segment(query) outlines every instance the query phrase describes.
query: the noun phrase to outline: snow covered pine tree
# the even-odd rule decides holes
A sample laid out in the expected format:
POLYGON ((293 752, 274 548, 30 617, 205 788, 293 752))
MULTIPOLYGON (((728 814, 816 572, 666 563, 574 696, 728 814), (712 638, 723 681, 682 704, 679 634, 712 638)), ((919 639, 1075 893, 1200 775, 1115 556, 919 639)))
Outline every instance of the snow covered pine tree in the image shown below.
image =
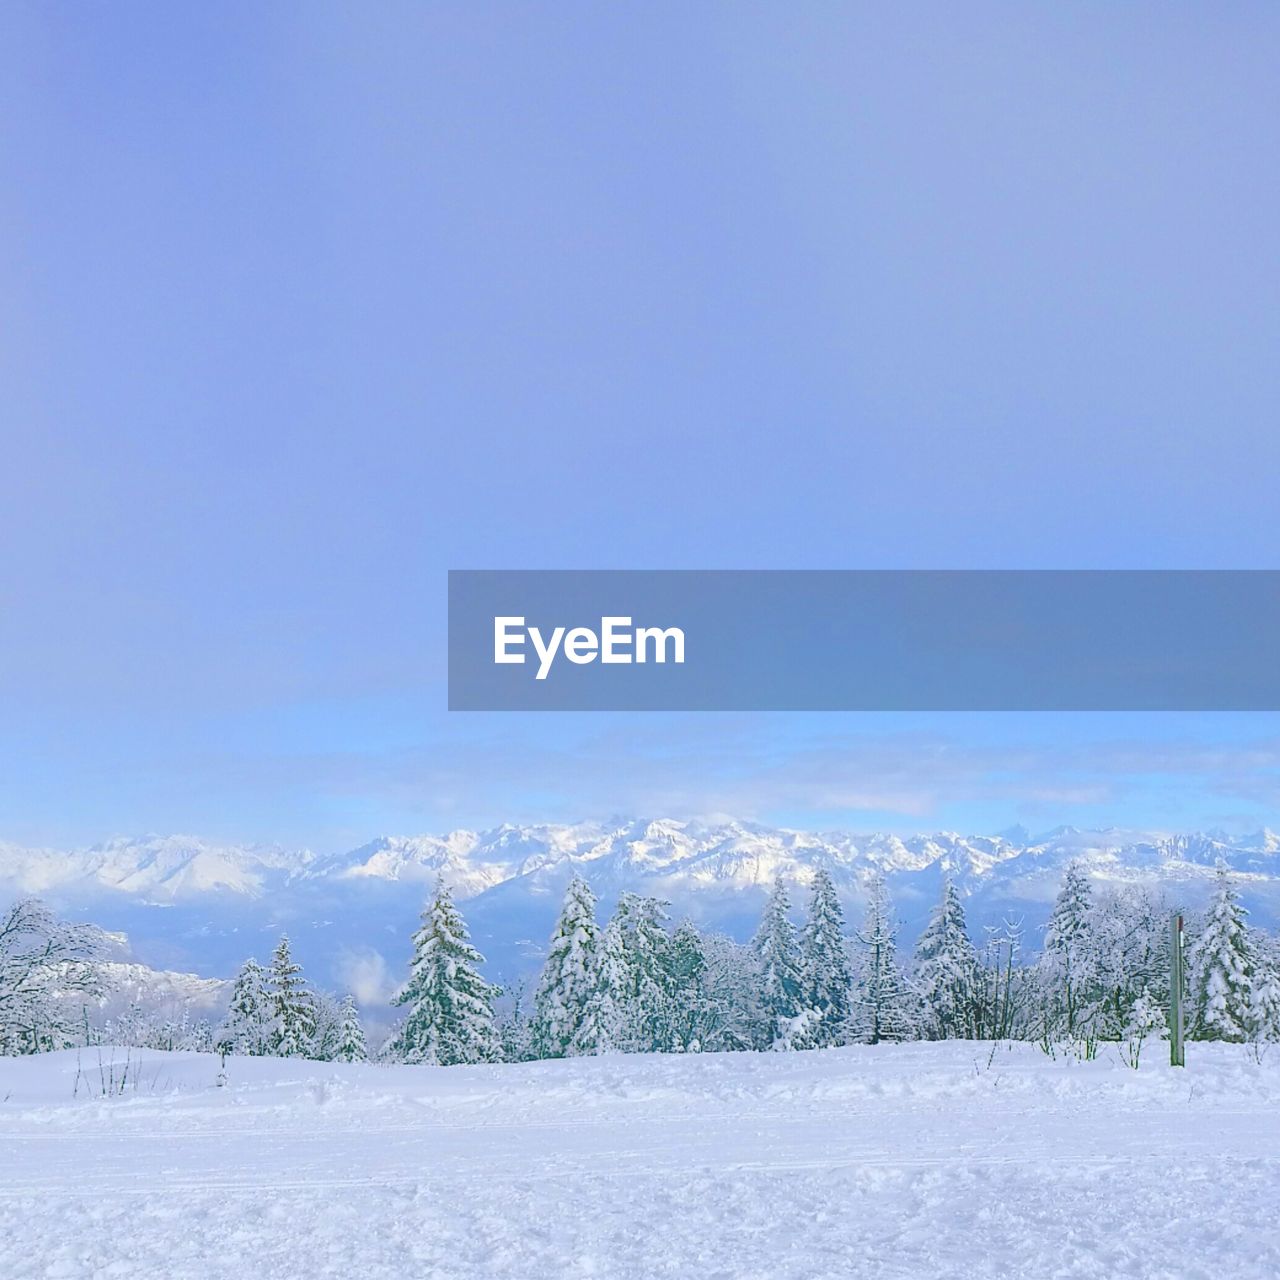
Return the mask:
POLYGON ((671 987, 669 1005, 668 1028, 671 1052, 699 1052, 714 1042, 723 1020, 712 994, 708 989, 709 967, 702 937, 691 921, 683 920, 671 937, 669 971, 671 987))
POLYGON ((605 1052, 612 1048, 618 1018, 611 989, 615 979, 605 973, 603 936, 595 918, 595 898, 586 882, 576 874, 569 884, 558 923, 553 934, 535 998, 531 1033, 535 1055, 542 1058, 582 1056, 605 1052))
POLYGON ((914 979, 916 989, 924 1005, 925 1030, 931 1039, 965 1038, 975 1035, 976 954, 968 934, 963 906, 953 882, 948 878, 943 881, 943 893, 916 945, 914 979))
POLYGON ((469 933, 447 885, 440 879, 433 900, 423 914, 421 928, 414 934, 410 978, 393 1003, 408 1007, 406 1018, 390 1044, 391 1055, 405 1062, 445 1066, 496 1061, 499 1056, 499 1043, 495 1028, 492 1005, 497 990, 481 977, 478 968, 484 959, 469 941, 469 933))
POLYGON ((831 877, 825 868, 819 868, 814 876, 808 918, 801 935, 803 1004, 821 1016, 813 1026, 810 1038, 813 1047, 830 1047, 844 1042, 851 1005, 852 976, 844 936, 844 915, 831 877))
POLYGON ((1044 946, 1039 967, 1045 986, 1046 1014, 1049 1024, 1045 1029, 1046 1036, 1061 1035, 1071 1039, 1089 1030, 1097 1008, 1094 996, 1095 977, 1092 952, 1091 913, 1092 900, 1088 877, 1081 864, 1073 862, 1066 870, 1062 887, 1056 899, 1046 926, 1044 946))
POLYGON ((915 1038, 917 1031, 917 1021, 913 998, 904 980, 897 958, 896 941, 897 929, 892 920, 891 904, 883 877, 877 873, 870 882, 865 925, 857 937, 863 948, 861 968, 855 990, 855 1001, 851 1019, 851 1030, 858 1041, 871 1044, 915 1038))
POLYGON ((332 1060, 342 1062, 365 1062, 368 1057, 365 1035, 353 997, 348 993, 341 1002, 339 1013, 339 1028, 337 1045, 332 1060))
POLYGON ((788 1049, 809 1046, 813 1023, 818 1017, 802 1018, 804 985, 794 926, 790 918, 790 902, 784 882, 780 874, 776 879, 753 944, 761 968, 761 1006, 765 1021, 761 1047, 788 1049))
POLYGON ((668 1052, 676 1037, 672 1025, 672 940, 665 927, 667 917, 664 903, 657 899, 625 892, 619 900, 615 913, 605 932, 601 986, 611 996, 618 1016, 614 1046, 628 1052, 668 1052))
POLYGON ((311 992, 298 964, 292 960, 288 935, 283 933, 273 955, 269 978, 268 994, 272 1017, 268 1053, 281 1057, 309 1057, 312 1053, 316 1026, 315 1007, 311 992))
POLYGON ((1247 913, 1240 904, 1237 891, 1224 863, 1220 860, 1217 865, 1214 889, 1202 928, 1189 950, 1192 990, 1188 1035, 1197 1039, 1241 1042, 1249 1039, 1252 1025, 1252 988, 1253 966, 1245 923, 1247 913))
POLYGON ((256 959, 250 958, 243 965, 234 982, 227 1013, 216 1035, 217 1047, 226 1053, 249 1056, 260 1056, 270 1052, 270 1032, 273 1015, 267 989, 267 975, 256 959))

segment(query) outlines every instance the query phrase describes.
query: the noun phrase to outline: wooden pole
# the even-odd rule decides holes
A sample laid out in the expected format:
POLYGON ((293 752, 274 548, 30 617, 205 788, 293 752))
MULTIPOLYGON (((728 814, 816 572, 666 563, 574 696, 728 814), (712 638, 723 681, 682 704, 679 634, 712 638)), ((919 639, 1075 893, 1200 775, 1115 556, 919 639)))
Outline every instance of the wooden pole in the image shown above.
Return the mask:
POLYGON ((1185 1067, 1184 1025, 1184 987, 1183 920, 1181 914, 1174 912, 1171 919, 1170 1041, 1171 1065, 1177 1067, 1185 1067))

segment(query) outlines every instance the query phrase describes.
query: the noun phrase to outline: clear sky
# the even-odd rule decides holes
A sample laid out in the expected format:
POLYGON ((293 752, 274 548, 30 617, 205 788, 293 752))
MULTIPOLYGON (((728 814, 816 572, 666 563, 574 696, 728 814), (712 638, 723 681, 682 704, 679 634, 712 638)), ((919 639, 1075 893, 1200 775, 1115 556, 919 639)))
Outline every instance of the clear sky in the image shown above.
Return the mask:
POLYGON ((1278 716, 450 716, 444 709, 444 592, 447 567, 1276 567, 1280 557, 1280 10, 1273 5, 376 4, 56 5, 17 0, 0 18, 0 839, 61 844, 156 829, 340 847, 382 831, 627 812, 733 812, 770 821, 903 829, 1087 822, 1259 825, 1280 808, 1278 716))

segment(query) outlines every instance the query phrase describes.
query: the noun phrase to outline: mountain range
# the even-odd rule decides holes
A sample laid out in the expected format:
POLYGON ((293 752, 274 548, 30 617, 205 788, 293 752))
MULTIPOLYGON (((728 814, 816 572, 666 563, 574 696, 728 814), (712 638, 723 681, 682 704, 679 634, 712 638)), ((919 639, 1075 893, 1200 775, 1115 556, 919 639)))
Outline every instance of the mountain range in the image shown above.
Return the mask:
POLYGON ((457 830, 441 836, 383 836, 348 852, 327 856, 275 846, 235 845, 176 835, 117 839, 66 852, 0 843, 0 898, 37 894, 67 914, 128 934, 130 958, 155 967, 225 978, 248 953, 263 959, 281 930, 291 933, 297 953, 323 985, 353 988, 373 1002, 393 986, 424 898, 440 875, 452 885, 494 976, 506 980, 533 967, 543 952, 566 882, 575 871, 588 879, 606 911, 623 891, 637 891, 668 899, 673 913, 742 938, 749 936, 772 880, 781 874, 799 904, 816 867, 828 869, 855 920, 868 878, 877 871, 888 879, 909 945, 948 875, 961 887, 973 931, 1007 917, 1023 920, 1031 948, 1068 862, 1080 860, 1097 884, 1142 884, 1160 889, 1173 904, 1197 906, 1219 858, 1236 872, 1255 921, 1273 926, 1280 917, 1280 836, 1267 829, 1241 836, 1222 832, 1176 833, 1059 828, 1036 834, 1018 826, 992 835, 965 836, 947 832, 911 836, 793 831, 742 821, 615 820, 571 824, 503 825, 484 832, 457 830))

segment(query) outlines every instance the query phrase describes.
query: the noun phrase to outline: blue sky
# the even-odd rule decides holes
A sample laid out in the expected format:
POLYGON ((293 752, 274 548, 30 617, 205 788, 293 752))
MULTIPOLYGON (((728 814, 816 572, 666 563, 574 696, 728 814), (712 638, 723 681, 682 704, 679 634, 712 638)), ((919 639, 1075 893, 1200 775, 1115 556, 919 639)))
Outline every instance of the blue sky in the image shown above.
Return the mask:
POLYGON ((376 832, 629 811, 740 811, 765 820, 902 828, 1079 822, 1258 825, 1280 801, 1280 716, 454 717, 444 712, 444 571, 462 567, 1276 567, 1280 384, 1280 13, 1272 6, 781 5, 20 5, 0 14, 4 130, 0 134, 0 550, 0 838, 61 844, 156 828, 337 847, 376 832))

